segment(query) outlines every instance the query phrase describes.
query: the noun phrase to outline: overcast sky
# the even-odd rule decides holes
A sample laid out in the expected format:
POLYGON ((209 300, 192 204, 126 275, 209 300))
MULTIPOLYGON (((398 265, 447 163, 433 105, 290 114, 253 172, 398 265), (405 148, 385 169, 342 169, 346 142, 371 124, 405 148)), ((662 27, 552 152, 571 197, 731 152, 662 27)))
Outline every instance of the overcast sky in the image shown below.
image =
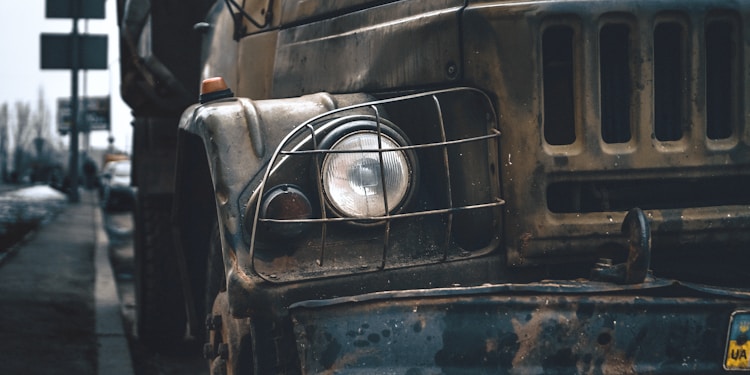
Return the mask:
MULTIPOLYGON (((45 0, 0 0, 0 45, 3 51, 0 60, 0 103, 7 103, 12 112, 16 101, 28 102, 36 110, 39 88, 43 88, 52 119, 51 126, 57 130, 57 99, 71 96, 71 74, 69 70, 40 70, 40 33, 71 33, 73 20, 45 18, 45 0)), ((116 147, 129 152, 132 145, 130 124, 131 118, 129 109, 122 101, 119 95, 119 66, 116 19, 116 0, 105 0, 106 20, 88 20, 88 30, 90 34, 109 34, 108 49, 108 58, 109 70, 92 70, 87 73, 87 85, 83 84, 83 72, 79 73, 79 96, 83 95, 85 89, 88 96, 111 96, 111 125, 116 147)), ((92 147, 106 147, 109 134, 105 131, 93 131, 90 139, 92 147)), ((79 32, 83 33, 86 27, 86 21, 79 21, 79 32)))

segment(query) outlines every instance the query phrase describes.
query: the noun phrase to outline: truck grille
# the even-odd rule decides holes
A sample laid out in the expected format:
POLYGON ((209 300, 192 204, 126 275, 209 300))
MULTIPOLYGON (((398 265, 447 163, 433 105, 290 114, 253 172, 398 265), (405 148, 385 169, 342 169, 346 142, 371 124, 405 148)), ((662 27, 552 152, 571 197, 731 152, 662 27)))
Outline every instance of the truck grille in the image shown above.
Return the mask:
POLYGON ((597 154, 631 156, 636 153, 644 156, 633 162, 605 166, 610 170, 642 170, 644 175, 624 177, 572 177, 563 170, 547 184, 547 208, 554 213, 622 211, 637 206, 646 209, 663 209, 750 204, 750 195, 742 193, 750 188, 748 176, 738 168, 733 169, 727 159, 746 153, 747 136, 742 121, 745 78, 742 72, 743 48, 742 18, 738 12, 726 10, 695 12, 660 9, 652 14, 640 15, 619 12, 605 13, 596 19, 584 20, 578 17, 550 17, 541 35, 543 90, 543 136, 552 154, 563 155, 580 146, 585 154, 596 159, 597 154), (673 167, 698 168, 721 163, 722 176, 715 176, 716 171, 696 170, 687 177, 673 167), (580 69, 588 60, 599 72, 588 74, 580 69), (595 94, 584 98, 582 87, 599 89, 595 94), (585 107, 598 109, 594 116, 586 116, 585 107), (691 160, 679 160, 678 153, 692 154, 691 160), (663 169, 650 175, 645 170, 663 169))
MULTIPOLYGON (((747 123, 750 50, 747 46, 750 2, 620 0, 616 1, 569 1, 508 1, 478 4, 465 10, 468 51, 475 57, 497 56, 495 70, 486 81, 481 62, 470 64, 469 78, 497 93, 503 135, 501 145, 503 194, 506 200, 504 233, 509 265, 514 267, 580 263, 585 271, 599 257, 618 259, 627 254, 627 240, 620 231, 627 211, 637 207, 643 209, 650 223, 654 275, 681 278, 686 270, 686 281, 709 282, 709 275, 738 275, 746 272, 727 272, 727 259, 746 252, 750 236, 750 132, 747 123), (677 270, 675 258, 688 259, 688 251, 701 261, 687 262, 677 270), (491 34, 488 42, 480 38, 491 34)), ((725 284, 737 285, 743 282, 741 277, 733 276, 725 284)))

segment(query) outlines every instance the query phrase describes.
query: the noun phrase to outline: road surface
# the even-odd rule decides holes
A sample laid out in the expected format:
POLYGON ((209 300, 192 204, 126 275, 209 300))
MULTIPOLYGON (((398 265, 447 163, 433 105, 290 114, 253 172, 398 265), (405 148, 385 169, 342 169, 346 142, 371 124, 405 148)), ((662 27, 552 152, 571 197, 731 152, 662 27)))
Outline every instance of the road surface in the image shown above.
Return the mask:
POLYGON ((133 275, 132 218, 130 212, 102 212, 94 191, 82 191, 80 203, 68 203, 65 195, 45 186, 32 187, 0 190, 0 228, 5 231, 22 221, 40 222, 41 226, 24 237, 21 242, 0 250, 0 374, 46 374, 169 375, 173 374, 204 375, 208 373, 206 363, 201 357, 201 344, 188 342, 183 346, 159 353, 146 350, 134 336, 135 300, 133 292, 133 275))

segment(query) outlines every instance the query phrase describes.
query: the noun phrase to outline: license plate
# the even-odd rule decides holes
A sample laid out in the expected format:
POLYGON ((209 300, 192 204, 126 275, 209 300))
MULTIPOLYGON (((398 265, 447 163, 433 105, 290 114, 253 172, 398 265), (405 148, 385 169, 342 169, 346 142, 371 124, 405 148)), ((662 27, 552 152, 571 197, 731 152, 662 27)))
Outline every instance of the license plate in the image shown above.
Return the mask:
POLYGON ((750 371, 750 311, 735 311, 732 315, 730 319, 724 362, 724 368, 727 370, 739 370, 750 371))

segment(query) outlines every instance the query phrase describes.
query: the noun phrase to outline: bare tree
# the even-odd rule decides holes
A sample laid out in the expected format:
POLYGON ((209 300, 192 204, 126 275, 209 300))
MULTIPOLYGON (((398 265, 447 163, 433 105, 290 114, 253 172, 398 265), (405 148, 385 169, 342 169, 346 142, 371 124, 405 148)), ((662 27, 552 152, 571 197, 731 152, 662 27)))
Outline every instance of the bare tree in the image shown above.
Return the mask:
POLYGON ((32 115, 32 129, 33 143, 35 154, 31 176, 32 182, 50 182, 55 164, 55 147, 50 122, 51 117, 49 109, 46 103, 43 87, 39 87, 37 105, 37 107, 32 115))
POLYGON ((9 128, 8 119, 8 105, 4 102, 0 107, 0 178, 2 178, 2 181, 7 181, 8 176, 7 173, 8 144, 9 128))
POLYGON ((26 157, 26 151, 31 142, 32 129, 29 125, 31 112, 30 105, 27 103, 18 101, 15 104, 16 123, 13 132, 14 149, 13 158, 14 172, 13 170, 14 177, 13 179, 17 181, 25 172, 27 162, 26 157))
POLYGON ((50 129, 50 112, 45 102, 43 90, 40 86, 36 109, 32 110, 31 106, 28 102, 16 101, 15 106, 15 122, 10 121, 8 105, 4 103, 0 108, 0 167, 4 178, 7 177, 7 166, 9 162, 9 155, 12 155, 12 172, 9 180, 17 182, 28 175, 34 180, 39 181, 45 177, 52 164, 52 158, 54 149, 53 136, 50 129))
POLYGON ((50 155, 52 143, 50 128, 50 113, 45 101, 44 92, 43 88, 39 86, 37 105, 36 111, 32 114, 33 143, 36 154, 36 173, 43 173, 39 169, 46 169, 50 163, 50 155))
POLYGON ((33 115, 32 123, 35 148, 36 146, 37 157, 42 157, 42 148, 45 143, 50 143, 50 113, 44 98, 44 91, 41 86, 39 89, 36 112, 33 115))

